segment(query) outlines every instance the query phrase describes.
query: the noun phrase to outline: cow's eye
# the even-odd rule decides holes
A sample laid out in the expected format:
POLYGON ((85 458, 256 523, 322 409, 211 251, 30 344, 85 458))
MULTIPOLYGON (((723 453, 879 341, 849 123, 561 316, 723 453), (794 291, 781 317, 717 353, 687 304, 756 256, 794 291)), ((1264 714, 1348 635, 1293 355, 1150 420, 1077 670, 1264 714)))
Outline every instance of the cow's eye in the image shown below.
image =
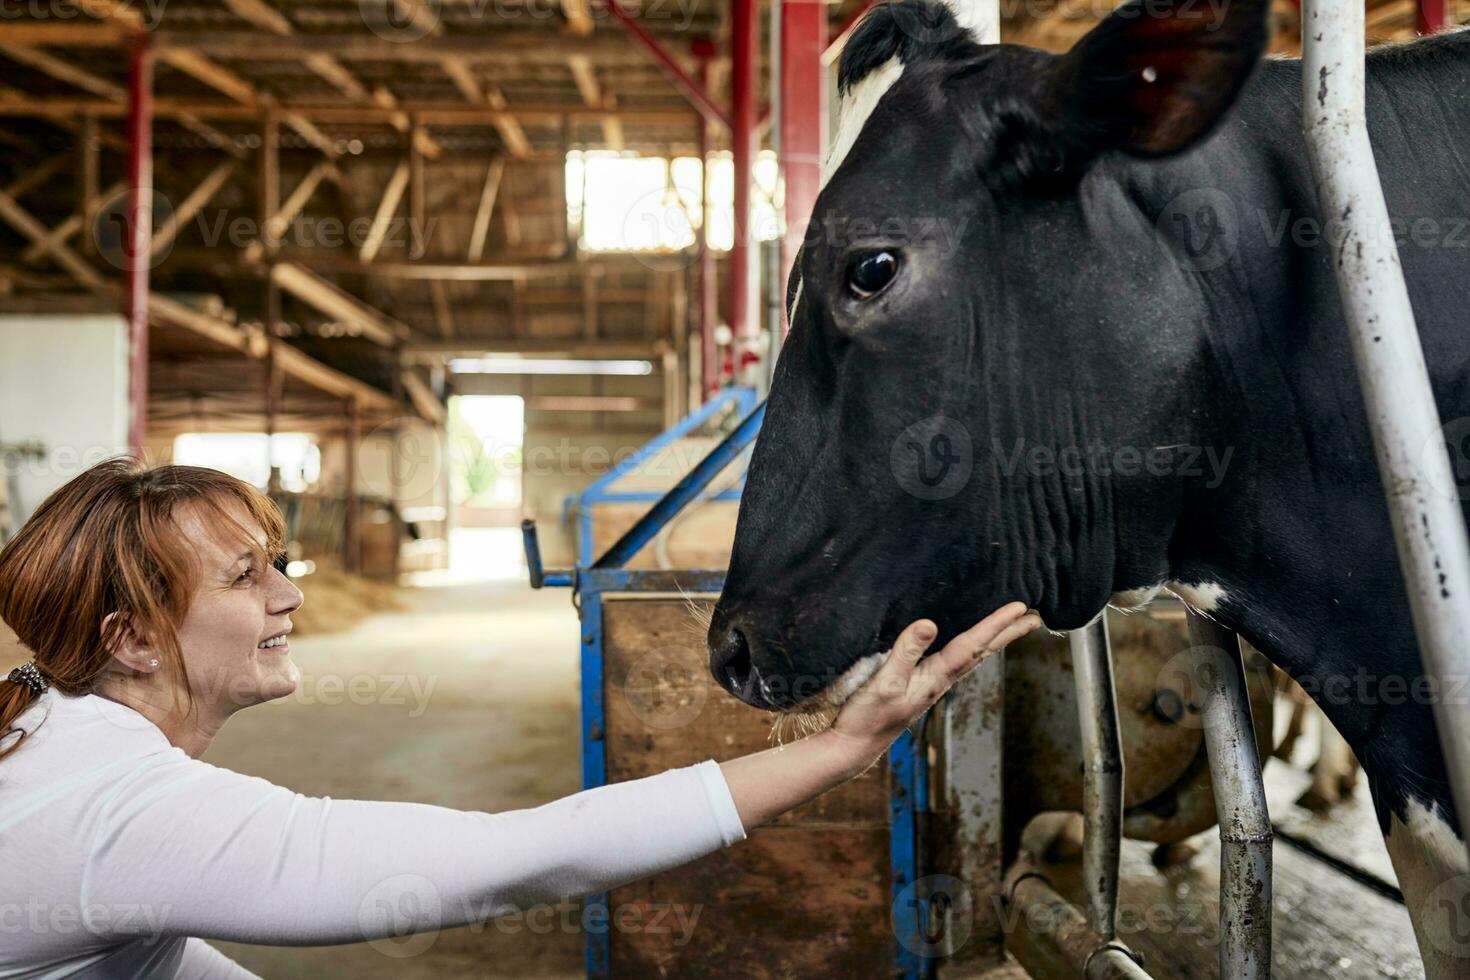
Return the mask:
POLYGON ((896 255, 888 251, 876 251, 857 256, 849 263, 847 271, 847 287, 850 293, 859 300, 865 300, 875 295, 887 286, 896 275, 899 264, 896 255))

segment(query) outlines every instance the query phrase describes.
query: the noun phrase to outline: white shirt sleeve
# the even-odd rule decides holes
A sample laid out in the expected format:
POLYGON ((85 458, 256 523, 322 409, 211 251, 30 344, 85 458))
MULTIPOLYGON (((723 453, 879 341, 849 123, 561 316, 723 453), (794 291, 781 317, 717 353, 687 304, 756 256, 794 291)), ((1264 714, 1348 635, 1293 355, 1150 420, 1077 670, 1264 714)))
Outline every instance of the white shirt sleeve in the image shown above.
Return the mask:
POLYGON ((746 837, 723 774, 714 761, 583 792, 533 809, 491 814, 406 803, 349 801, 305 797, 260 779, 223 770, 170 749, 116 785, 94 825, 83 882, 83 903, 143 903, 164 935, 279 945, 322 945, 389 937, 459 925, 605 890, 688 862, 746 837))

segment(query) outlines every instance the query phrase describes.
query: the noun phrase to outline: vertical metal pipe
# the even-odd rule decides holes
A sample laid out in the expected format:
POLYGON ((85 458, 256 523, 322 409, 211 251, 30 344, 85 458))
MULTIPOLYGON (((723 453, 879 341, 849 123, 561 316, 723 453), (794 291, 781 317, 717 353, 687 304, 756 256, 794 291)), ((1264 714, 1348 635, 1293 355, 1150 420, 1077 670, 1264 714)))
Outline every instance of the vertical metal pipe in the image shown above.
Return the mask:
POLYGON ((1221 842, 1220 893, 1220 977, 1235 980, 1267 980, 1271 969, 1272 851, 1273 834, 1266 802, 1238 636, 1218 623, 1190 610, 1188 624, 1192 646, 1191 685, 1201 711, 1221 842))
POLYGON ((1082 747, 1084 829, 1083 878, 1089 902, 1091 927, 1105 941, 1114 940, 1123 816, 1124 763, 1117 713, 1107 624, 1105 612, 1093 624, 1069 633, 1082 747))
POLYGON ((734 234, 730 258, 730 323, 735 336, 737 378, 741 374, 744 355, 755 352, 758 330, 758 262, 752 254, 751 197, 754 163, 758 142, 756 115, 757 88, 759 80, 758 7, 756 0, 733 0, 732 47, 732 72, 733 104, 731 134, 734 180, 734 234))
POLYGON ((826 44, 826 5, 818 0, 781 0, 781 36, 780 111, 777 118, 781 164, 785 182, 784 213, 785 231, 782 246, 777 295, 784 296, 784 286, 804 237, 820 187, 822 162, 826 146, 825 72, 820 59, 826 44))
MULTIPOLYGON (((718 315, 718 286, 715 256, 710 244, 709 229, 713 213, 710 203, 711 184, 709 170, 709 156, 711 151, 710 124, 701 118, 698 127, 699 149, 702 185, 701 200, 702 218, 699 236, 699 263, 698 286, 699 325, 701 341, 701 404, 707 401, 720 386, 718 354, 715 331, 718 315)), ((702 53, 700 57, 698 69, 699 84, 704 88, 708 86, 710 53, 702 53)))
POLYGON ((129 190, 127 219, 125 225, 127 240, 124 246, 125 276, 124 300, 130 340, 129 377, 129 401, 131 412, 128 433, 129 447, 141 460, 147 424, 149 342, 148 323, 149 274, 151 255, 151 221, 153 196, 151 142, 152 114, 152 57, 146 34, 131 39, 129 52, 128 183, 129 190))
MULTIPOLYGON (((1305 0, 1303 7, 1303 121, 1321 214, 1342 218, 1342 233, 1331 237, 1337 279, 1407 591, 1425 675, 1442 679, 1470 676, 1470 543, 1430 381, 1366 124, 1363 5, 1339 0, 1305 0)), ((1463 836, 1470 840, 1470 712, 1438 700, 1433 707, 1463 836)))

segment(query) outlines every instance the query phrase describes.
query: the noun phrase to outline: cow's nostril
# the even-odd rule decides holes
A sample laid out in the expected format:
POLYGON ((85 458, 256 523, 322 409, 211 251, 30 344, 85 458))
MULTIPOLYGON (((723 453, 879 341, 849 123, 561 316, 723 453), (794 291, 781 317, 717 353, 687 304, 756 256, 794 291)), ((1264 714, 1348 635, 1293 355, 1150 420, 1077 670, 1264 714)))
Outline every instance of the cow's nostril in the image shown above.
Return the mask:
POLYGON ((751 646, 742 630, 737 627, 729 627, 719 634, 719 640, 711 649, 711 672, 722 687, 741 700, 755 707, 770 708, 768 693, 753 659, 751 646))
POLYGON ((738 691, 747 685, 753 671, 753 667, 749 643, 739 629, 731 629, 729 640, 720 668, 724 684, 730 691, 738 691))

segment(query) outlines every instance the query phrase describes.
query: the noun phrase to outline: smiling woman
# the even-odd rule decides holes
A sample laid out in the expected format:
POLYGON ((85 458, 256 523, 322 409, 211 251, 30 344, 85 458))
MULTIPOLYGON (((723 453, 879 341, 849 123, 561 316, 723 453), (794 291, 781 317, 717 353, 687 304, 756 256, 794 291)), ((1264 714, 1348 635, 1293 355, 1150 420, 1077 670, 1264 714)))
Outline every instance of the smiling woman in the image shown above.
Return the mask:
POLYGON ((0 978, 73 976, 211 978, 252 976, 203 942, 206 938, 272 945, 325 945, 403 936, 506 915, 601 891, 677 866, 744 839, 746 831, 868 769, 900 732, 982 658, 1038 623, 1014 602, 922 661, 936 627, 924 619, 906 629, 871 681, 850 699, 827 730, 791 744, 718 764, 714 760, 588 791, 530 810, 493 814, 411 804, 312 798, 198 761, 223 723, 242 708, 291 694, 300 679, 286 638, 303 595, 272 565, 285 537, 279 514, 261 492, 221 472, 182 465, 149 469, 117 459, 87 471, 51 496, 0 554, 0 614, 35 657, 0 685, 0 945, 0 978))

